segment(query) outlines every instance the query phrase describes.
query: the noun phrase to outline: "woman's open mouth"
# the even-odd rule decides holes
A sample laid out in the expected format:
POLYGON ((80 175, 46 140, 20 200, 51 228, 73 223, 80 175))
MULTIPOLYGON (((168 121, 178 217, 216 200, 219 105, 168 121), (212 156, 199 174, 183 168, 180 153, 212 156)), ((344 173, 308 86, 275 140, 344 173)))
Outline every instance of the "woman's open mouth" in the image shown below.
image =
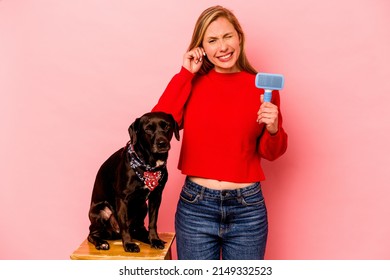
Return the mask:
POLYGON ((221 62, 225 62, 229 61, 233 54, 233 52, 227 54, 226 55, 217 57, 221 62))

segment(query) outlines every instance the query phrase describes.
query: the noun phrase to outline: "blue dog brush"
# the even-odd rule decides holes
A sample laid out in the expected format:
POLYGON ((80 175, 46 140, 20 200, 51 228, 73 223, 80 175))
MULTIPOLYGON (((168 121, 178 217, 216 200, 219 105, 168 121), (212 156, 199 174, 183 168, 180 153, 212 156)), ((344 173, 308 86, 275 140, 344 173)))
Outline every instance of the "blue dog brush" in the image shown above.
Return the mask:
POLYGON ((280 90, 283 88, 284 84, 284 76, 279 74, 259 73, 258 73, 255 80, 255 84, 257 88, 260 88, 265 90, 264 97, 264 102, 271 102, 272 95, 272 91, 275 90, 280 90))

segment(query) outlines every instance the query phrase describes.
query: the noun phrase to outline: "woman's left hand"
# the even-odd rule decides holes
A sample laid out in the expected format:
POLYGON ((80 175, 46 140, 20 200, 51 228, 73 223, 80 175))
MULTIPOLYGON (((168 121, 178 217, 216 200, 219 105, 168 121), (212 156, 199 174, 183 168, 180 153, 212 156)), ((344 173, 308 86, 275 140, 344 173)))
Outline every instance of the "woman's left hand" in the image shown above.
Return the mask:
POLYGON ((266 126, 266 128, 270 134, 276 134, 278 131, 278 107, 270 102, 263 102, 263 96, 262 94, 260 98, 261 100, 261 105, 259 110, 257 114, 258 114, 257 121, 259 124, 264 123, 266 126))

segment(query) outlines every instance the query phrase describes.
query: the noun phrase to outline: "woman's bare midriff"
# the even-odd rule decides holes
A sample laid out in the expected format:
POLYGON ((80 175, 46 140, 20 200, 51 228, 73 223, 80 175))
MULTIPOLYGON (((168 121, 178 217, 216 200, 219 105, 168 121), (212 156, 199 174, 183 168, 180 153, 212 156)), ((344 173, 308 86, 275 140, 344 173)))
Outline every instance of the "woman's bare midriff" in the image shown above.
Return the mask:
POLYGON ((198 177, 195 177, 189 176, 188 179, 193 182, 197 184, 210 189, 221 190, 229 190, 242 188, 254 184, 254 182, 243 183, 239 183, 223 181, 198 177))

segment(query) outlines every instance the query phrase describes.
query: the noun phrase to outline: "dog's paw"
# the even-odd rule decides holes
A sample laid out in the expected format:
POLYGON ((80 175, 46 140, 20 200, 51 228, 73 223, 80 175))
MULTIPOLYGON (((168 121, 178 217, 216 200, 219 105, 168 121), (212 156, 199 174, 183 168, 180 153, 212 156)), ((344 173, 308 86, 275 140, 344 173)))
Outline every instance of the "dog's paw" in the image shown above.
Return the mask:
POLYGON ((140 248, 139 247, 136 243, 126 243, 125 245, 124 243, 124 248, 126 252, 132 252, 136 253, 140 252, 140 248))
POLYGON ((109 250, 110 247, 108 243, 106 242, 101 242, 103 243, 96 244, 95 248, 98 250, 109 250))
POLYGON ((151 247, 157 249, 163 249, 165 248, 165 244, 166 242, 160 239, 154 239, 152 240, 151 241, 151 247))

